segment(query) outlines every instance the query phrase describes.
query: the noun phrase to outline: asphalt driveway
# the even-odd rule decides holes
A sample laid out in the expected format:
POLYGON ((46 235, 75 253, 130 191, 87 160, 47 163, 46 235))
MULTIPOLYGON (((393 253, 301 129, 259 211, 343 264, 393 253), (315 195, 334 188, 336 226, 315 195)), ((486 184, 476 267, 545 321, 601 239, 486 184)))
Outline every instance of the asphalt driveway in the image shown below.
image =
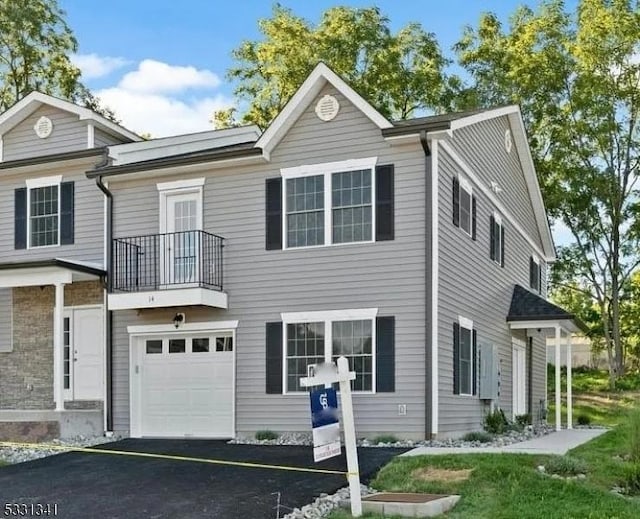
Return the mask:
MULTIPOLYGON (((91 453, 71 452, 24 463, 0 468, 0 517, 6 503, 58 504, 58 517, 65 519, 84 519, 88 517, 137 519, 168 518, 271 519, 275 517, 276 493, 281 492, 281 504, 291 508, 303 506, 322 493, 330 494, 347 485, 345 476, 207 464, 194 462, 91 453)), ((100 446, 105 450, 121 450, 245 462, 338 470, 347 470, 344 455, 317 464, 313 462, 311 446, 287 446, 228 445, 225 441, 205 440, 150 440, 128 439, 100 446)), ((377 448, 360 448, 359 456, 362 483, 368 482, 383 464, 407 449, 377 448)))

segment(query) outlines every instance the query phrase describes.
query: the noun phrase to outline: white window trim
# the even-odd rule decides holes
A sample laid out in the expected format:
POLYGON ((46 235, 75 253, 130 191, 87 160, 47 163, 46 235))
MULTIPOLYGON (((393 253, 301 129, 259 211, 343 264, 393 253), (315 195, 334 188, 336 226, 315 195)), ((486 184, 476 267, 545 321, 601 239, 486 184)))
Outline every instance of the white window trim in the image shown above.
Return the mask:
POLYGON ((372 388, 368 391, 354 391, 354 393, 361 394, 375 394, 377 373, 376 366, 376 324, 375 320, 378 312, 378 308, 371 308, 367 309, 355 309, 323 311, 280 313, 283 324, 283 341, 282 382, 283 394, 288 395, 308 395, 307 391, 289 391, 287 385, 287 325, 291 324, 307 322, 324 322, 325 334, 324 362, 332 362, 332 348, 333 344, 332 331, 332 323, 340 321, 365 320, 372 320, 372 388))
POLYGON ((473 188, 471 182, 461 175, 458 175, 458 180, 459 190, 463 190, 468 193, 470 202, 469 203, 469 230, 462 227, 461 222, 460 214, 462 205, 461 200, 460 193, 458 193, 458 220, 459 224, 458 226, 464 233, 470 237, 473 237, 473 188))
POLYGON ((157 191, 165 191, 192 188, 204 186, 205 182, 205 178, 203 177, 201 178, 191 179, 187 179, 175 181, 161 183, 157 183, 157 191))
POLYGON ((538 280, 538 287, 536 288, 530 286, 531 289, 536 291, 538 294, 542 294, 542 286, 541 271, 540 267, 541 265, 541 261, 539 257, 535 254, 532 254, 531 256, 535 265, 536 265, 536 273, 538 280))
POLYGON ((377 164, 377 157, 368 157, 370 158, 357 159, 299 166, 280 169, 283 181, 282 192, 282 226, 283 250, 291 250, 310 249, 324 247, 375 243, 376 230, 375 226, 376 218, 376 193, 375 189, 376 183, 375 169, 377 164), (360 170, 371 169, 371 184, 372 232, 370 240, 333 243, 332 217, 333 213, 332 200, 332 174, 343 172, 360 170), (324 205, 323 209, 324 219, 324 243, 319 245, 298 246, 288 247, 287 230, 286 180, 317 175, 324 175, 324 205))
POLYGON ((42 249, 60 247, 61 217, 61 191, 62 175, 55 175, 57 176, 42 177, 30 179, 26 179, 27 195, 26 219, 27 221, 27 249, 42 249), (51 186, 57 186, 58 190, 58 227, 57 231, 58 235, 56 244, 49 245, 35 246, 31 244, 32 240, 31 233, 31 191, 34 189, 51 186))
MULTIPOLYGON (((473 361, 473 333, 474 329, 472 320, 458 315, 459 324, 461 329, 467 329, 470 333, 470 338, 471 342, 470 346, 471 350, 471 356, 470 363, 471 367, 470 374, 471 379, 470 380, 471 393, 464 393, 460 392, 458 396, 469 397, 473 397, 473 385, 475 378, 475 373, 476 367, 473 361)), ((460 333, 460 342, 459 347, 461 353, 462 341, 462 333, 460 333)), ((456 366, 456 369, 460 370, 460 366, 456 366)))
POLYGON ((498 244, 496 257, 492 260, 499 265, 502 265, 502 260, 503 260, 502 256, 503 252, 502 237, 502 232, 503 224, 501 215, 497 212, 495 210, 492 214, 495 222, 499 227, 499 232, 497 233, 496 240, 498 244))

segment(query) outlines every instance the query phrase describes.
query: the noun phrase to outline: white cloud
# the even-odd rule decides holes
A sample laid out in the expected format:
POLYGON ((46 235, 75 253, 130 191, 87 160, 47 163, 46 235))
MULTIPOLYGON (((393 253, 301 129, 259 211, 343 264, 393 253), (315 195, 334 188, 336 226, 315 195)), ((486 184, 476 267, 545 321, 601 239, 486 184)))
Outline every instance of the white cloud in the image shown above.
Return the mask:
POLYGON ((116 85, 103 88, 95 92, 103 104, 114 110, 124 126, 138 133, 151 134, 152 138, 208 130, 214 128, 210 122, 214 111, 230 107, 234 104, 231 98, 214 90, 222 83, 214 72, 189 66, 176 66, 150 59, 145 59, 138 64, 136 70, 124 74, 116 85))
POLYGON ((91 54, 78 54, 70 56, 72 63, 80 69, 82 73, 83 79, 93 79, 103 77, 108 75, 112 72, 126 65, 131 62, 123 58, 119 57, 98 56, 95 52, 91 54))
POLYGON ((145 93, 168 93, 181 92, 188 89, 207 88, 216 88, 221 82, 217 75, 207 69, 197 69, 192 66, 174 66, 151 59, 144 59, 139 65, 137 70, 127 73, 122 79, 119 86, 129 91, 145 93))

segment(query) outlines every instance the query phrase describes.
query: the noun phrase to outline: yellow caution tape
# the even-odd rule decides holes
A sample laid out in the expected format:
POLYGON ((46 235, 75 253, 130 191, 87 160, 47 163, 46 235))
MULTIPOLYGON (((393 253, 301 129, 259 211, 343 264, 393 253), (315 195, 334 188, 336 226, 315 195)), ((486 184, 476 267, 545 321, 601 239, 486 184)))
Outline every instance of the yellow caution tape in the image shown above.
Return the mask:
POLYGON ((89 447, 77 447, 47 444, 43 444, 12 442, 0 442, 0 447, 23 448, 49 450, 55 450, 119 455, 128 456, 182 461, 254 468, 258 468, 313 473, 352 476, 359 474, 341 471, 291 466, 254 463, 191 457, 161 454, 93 448, 89 447))

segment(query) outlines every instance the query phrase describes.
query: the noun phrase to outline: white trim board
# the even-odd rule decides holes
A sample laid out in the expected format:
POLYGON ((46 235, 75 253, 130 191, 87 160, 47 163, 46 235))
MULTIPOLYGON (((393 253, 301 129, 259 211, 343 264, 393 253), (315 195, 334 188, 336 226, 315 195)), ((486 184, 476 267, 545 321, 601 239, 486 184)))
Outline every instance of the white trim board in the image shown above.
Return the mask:
POLYGON ((328 82, 334 87, 349 101, 374 123, 379 129, 392 128, 392 124, 357 93, 324 63, 319 63, 257 141, 256 147, 262 148, 265 156, 269 157, 270 153, 283 138, 295 122, 312 101, 321 91, 328 82))
POLYGON ((499 212, 507 219, 518 233, 526 240, 536 253, 547 261, 554 261, 556 256, 549 257, 531 237, 526 232, 513 216, 506 208, 503 203, 498 200, 489 187, 486 186, 458 154, 443 140, 438 140, 443 149, 463 171, 467 176, 494 205, 499 212))
POLYGON ((321 311, 293 312, 281 313, 281 318, 284 323, 309 322, 322 321, 356 320, 373 319, 377 318, 378 308, 370 308, 366 309, 351 309, 339 310, 321 311))
POLYGON ((431 348, 431 413, 431 436, 438 434, 439 424, 439 376, 438 333, 439 269, 439 176, 438 172, 439 162, 439 140, 431 140, 431 147, 431 262, 431 328, 430 332, 431 348))
POLYGON ((219 331, 234 330, 238 327, 239 320, 226 320, 224 321, 211 321, 186 323, 177 328, 172 324, 138 325, 127 326, 127 332, 132 336, 158 334, 158 333, 169 334, 182 334, 192 332, 210 331, 215 332, 219 331))
POLYGON ((377 157, 369 157, 360 159, 352 159, 341 161, 304 165, 281 169, 281 174, 284 179, 294 178, 351 171, 369 169, 373 171, 377 163, 377 157))
POLYGON ((204 186, 205 182, 205 177, 200 177, 202 178, 186 179, 180 180, 161 183, 157 183, 157 191, 178 190, 183 189, 194 188, 204 186))

